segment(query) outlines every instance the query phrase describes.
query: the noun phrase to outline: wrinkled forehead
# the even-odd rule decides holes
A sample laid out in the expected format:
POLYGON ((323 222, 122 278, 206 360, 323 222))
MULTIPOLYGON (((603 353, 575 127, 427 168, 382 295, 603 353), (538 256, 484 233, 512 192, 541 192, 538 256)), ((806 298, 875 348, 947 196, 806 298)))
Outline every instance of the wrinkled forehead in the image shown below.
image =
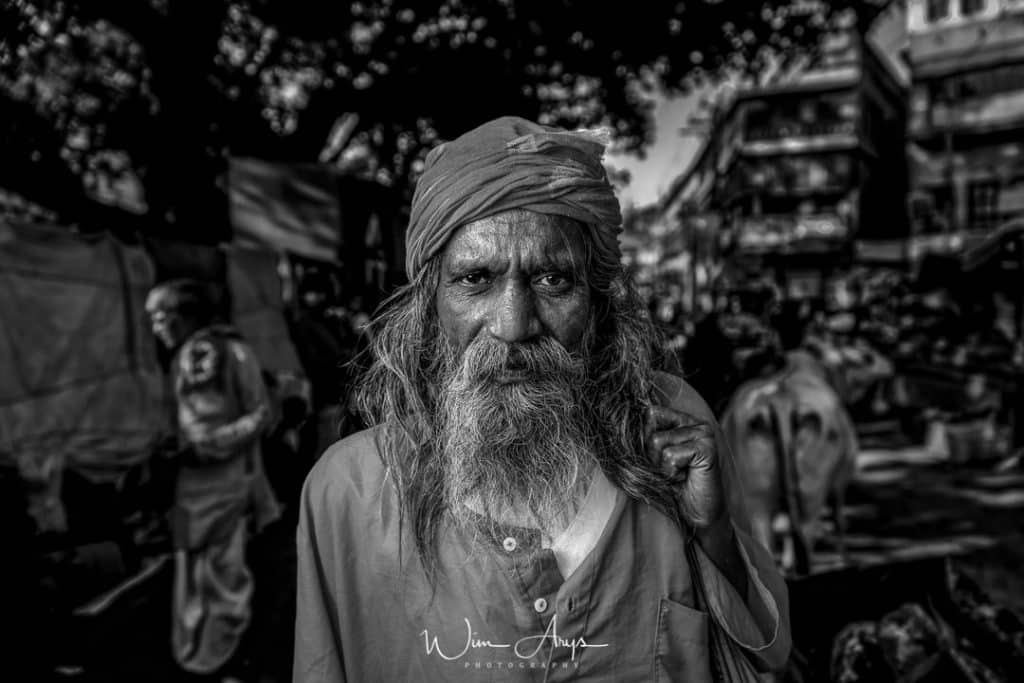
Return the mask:
POLYGON ((585 225, 576 220, 565 216, 544 214, 518 209, 500 213, 473 221, 458 228, 442 250, 443 264, 450 267, 459 261, 504 259, 511 256, 539 264, 556 263, 560 265, 571 265, 576 270, 582 270, 586 266, 587 242, 585 225))

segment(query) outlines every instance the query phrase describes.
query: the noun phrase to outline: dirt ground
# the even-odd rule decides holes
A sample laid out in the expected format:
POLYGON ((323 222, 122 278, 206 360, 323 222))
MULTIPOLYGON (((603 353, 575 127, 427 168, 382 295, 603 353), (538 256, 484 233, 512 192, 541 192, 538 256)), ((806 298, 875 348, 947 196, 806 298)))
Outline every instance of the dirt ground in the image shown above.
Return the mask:
POLYGON ((859 473, 847 496, 848 544, 851 562, 866 564, 944 555, 953 555, 955 566, 968 573, 995 600, 1024 615, 1024 523, 1024 470, 1019 467, 1000 469, 1000 459, 955 464, 937 459, 919 446, 892 449, 866 449, 861 453, 859 473))
POLYGON ((992 680, 1014 680, 1024 664, 1024 526, 1024 469, 996 458, 955 464, 920 446, 896 445, 889 448, 876 444, 861 451, 857 477, 848 490, 845 508, 847 560, 842 562, 830 537, 820 543, 811 577, 789 580, 794 642, 801 648, 815 679, 827 680, 835 634, 852 622, 874 622, 904 605, 915 604, 932 614, 943 613, 957 641, 980 662, 1001 672, 992 680), (966 636, 975 635, 976 648, 966 636))

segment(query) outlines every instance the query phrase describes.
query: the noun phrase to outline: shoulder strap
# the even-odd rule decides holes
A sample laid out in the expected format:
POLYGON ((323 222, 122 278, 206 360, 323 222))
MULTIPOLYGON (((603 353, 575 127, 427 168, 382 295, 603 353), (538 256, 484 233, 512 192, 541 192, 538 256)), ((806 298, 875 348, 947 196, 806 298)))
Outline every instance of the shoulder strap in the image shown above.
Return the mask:
POLYGON ((716 642, 715 634, 720 631, 708 606, 706 593, 695 552, 694 545, 695 541, 691 538, 686 540, 685 552, 690 572, 694 594, 695 608, 705 613, 708 619, 708 642, 712 679, 713 683, 726 683, 728 679, 724 678, 720 651, 716 642))
POLYGON ((686 555, 695 596, 695 607, 708 615, 708 643, 713 683, 760 683, 762 678, 748 658, 718 624, 708 606, 706 591, 696 555, 695 540, 689 539, 686 543, 686 555))

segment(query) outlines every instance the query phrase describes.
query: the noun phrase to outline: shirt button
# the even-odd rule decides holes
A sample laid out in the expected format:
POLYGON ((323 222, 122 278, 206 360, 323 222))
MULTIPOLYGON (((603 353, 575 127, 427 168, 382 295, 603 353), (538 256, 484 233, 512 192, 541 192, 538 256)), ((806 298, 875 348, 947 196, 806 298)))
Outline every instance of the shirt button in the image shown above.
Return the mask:
POLYGON ((538 598, 534 603, 534 608, 537 613, 541 613, 545 612, 548 606, 547 600, 543 598, 538 598))
POLYGON ((510 553, 515 551, 517 547, 517 542, 515 538, 511 537, 506 537, 503 542, 503 549, 510 553))

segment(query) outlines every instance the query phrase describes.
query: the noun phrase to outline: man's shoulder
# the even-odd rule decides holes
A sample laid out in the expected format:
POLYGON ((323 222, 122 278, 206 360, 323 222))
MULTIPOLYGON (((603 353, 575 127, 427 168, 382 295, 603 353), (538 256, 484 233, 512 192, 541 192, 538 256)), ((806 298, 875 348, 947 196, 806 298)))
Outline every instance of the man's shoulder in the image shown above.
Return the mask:
POLYGON ((206 339, 223 347, 235 363, 244 364, 258 362, 252 345, 235 328, 225 325, 216 325, 206 328, 203 332, 202 338, 206 339))
POLYGON ((714 414, 710 407, 697 391, 682 378, 666 372, 656 371, 654 376, 655 394, 656 401, 661 405, 675 409, 705 420, 716 421, 714 414))
POLYGON ((382 435, 382 428, 378 426, 360 431, 337 441, 322 454, 307 476, 305 487, 307 498, 315 499, 324 497, 349 499, 353 496, 363 496, 379 492, 387 473, 378 448, 378 442, 382 435))

